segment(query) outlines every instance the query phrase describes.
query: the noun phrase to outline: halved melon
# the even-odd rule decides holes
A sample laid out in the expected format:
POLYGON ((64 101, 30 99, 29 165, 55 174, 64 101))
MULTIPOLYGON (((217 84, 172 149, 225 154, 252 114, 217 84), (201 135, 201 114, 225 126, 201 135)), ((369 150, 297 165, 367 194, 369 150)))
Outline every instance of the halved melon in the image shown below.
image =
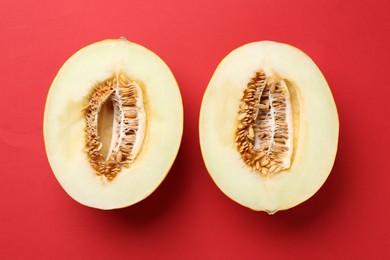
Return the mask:
POLYGON ((323 184, 331 171, 337 150, 339 126, 337 110, 331 92, 323 75, 313 61, 301 51, 289 45, 268 41, 261 41, 245 45, 231 52, 218 66, 207 88, 202 101, 199 126, 201 150, 207 168, 215 183, 228 197, 241 204, 252 209, 271 213, 293 207, 310 198, 323 184))
POLYGON ((47 97, 44 116, 44 137, 47 156, 52 169, 58 181, 69 195, 80 203, 94 208, 107 209, 119 208, 131 205, 145 198, 157 188, 168 172, 177 154, 181 140, 183 128, 183 108, 179 89, 175 79, 169 68, 156 54, 141 46, 123 39, 107 40, 95 43, 78 51, 64 64, 53 81, 47 97))

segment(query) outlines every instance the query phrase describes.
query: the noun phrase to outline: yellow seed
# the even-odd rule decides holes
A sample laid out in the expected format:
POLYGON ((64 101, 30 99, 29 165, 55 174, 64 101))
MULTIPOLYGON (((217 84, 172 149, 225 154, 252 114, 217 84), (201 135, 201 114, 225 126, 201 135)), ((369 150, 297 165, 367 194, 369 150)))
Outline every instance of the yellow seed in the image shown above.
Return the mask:
POLYGON ((260 87, 263 83, 262 81, 258 81, 255 83, 256 87, 260 87))
POLYGON ((251 139, 253 139, 255 135, 254 136, 254 131, 252 126, 250 126, 248 130, 248 134, 251 139))
POLYGON ((277 165, 274 165, 270 167, 269 172, 272 173, 277 169, 277 165))
POLYGON ((284 144, 285 143, 285 139, 279 138, 274 138, 274 141, 280 143, 284 144))
POLYGON ((108 165, 112 167, 111 168, 117 163, 114 159, 113 161, 108 161, 108 165))
POLYGON ((119 151, 116 156, 116 160, 117 162, 121 162, 122 160, 122 153, 123 152, 119 151))
POLYGON ((266 110, 268 107, 266 105, 262 104, 258 104, 259 109, 262 110, 266 110))
POLYGON ((262 167, 266 166, 269 162, 267 159, 265 159, 261 161, 261 165, 262 167))
POLYGON ((267 174, 267 169, 266 168, 262 168, 261 171, 262 174, 265 175, 267 174))
POLYGON ((260 152, 254 159, 255 161, 260 159, 261 158, 265 156, 265 152, 260 152))
POLYGON ((256 161, 256 169, 259 170, 260 169, 260 165, 259 161, 256 161))
POLYGON ((254 106, 254 108, 258 108, 262 110, 265 110, 266 108, 267 107, 263 104, 259 103, 260 104, 254 104, 253 108, 254 106))
POLYGON ((238 121, 242 121, 247 115, 247 113, 243 112, 245 113, 240 114, 238 117, 238 121))
POLYGON ((120 149, 120 151, 123 153, 125 153, 128 152, 126 153, 130 152, 130 148, 129 148, 122 146, 120 149))
POLYGON ((275 93, 276 85, 277 84, 273 83, 270 88, 270 93, 273 94, 275 93))
POLYGON ((91 163, 91 167, 92 165, 93 169, 98 170, 99 168, 97 164, 95 163, 91 163))
POLYGON ((102 145, 104 144, 100 143, 97 149, 97 151, 100 151, 102 147, 102 145))

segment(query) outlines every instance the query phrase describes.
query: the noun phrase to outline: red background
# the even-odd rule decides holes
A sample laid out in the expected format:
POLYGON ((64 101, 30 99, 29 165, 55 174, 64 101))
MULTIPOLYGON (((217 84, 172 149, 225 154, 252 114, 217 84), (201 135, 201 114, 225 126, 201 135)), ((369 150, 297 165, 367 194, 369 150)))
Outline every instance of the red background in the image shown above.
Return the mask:
POLYGON ((256 259, 390 259, 389 223, 390 219, 389 114, 389 34, 388 1, 308 1, 172 1, 4 1, 0 2, 0 83, 0 161, 2 165, 0 187, 0 259, 256 259), (308 201, 290 210, 271 216, 261 212, 254 212, 231 201, 214 185, 203 164, 198 141, 198 119, 202 96, 212 74, 220 60, 232 50, 248 42, 267 39, 289 43, 305 51, 319 66, 330 84, 338 108, 341 128, 338 155, 331 175, 320 191, 308 201), (168 176, 159 188, 147 199, 129 208, 110 211, 102 211, 79 205, 64 192, 53 175, 46 159, 42 133, 43 114, 46 95, 52 81, 61 65, 76 51, 86 45, 108 38, 116 38, 124 36, 151 49, 167 62, 177 79, 182 93, 185 115, 184 136, 179 154, 168 176))

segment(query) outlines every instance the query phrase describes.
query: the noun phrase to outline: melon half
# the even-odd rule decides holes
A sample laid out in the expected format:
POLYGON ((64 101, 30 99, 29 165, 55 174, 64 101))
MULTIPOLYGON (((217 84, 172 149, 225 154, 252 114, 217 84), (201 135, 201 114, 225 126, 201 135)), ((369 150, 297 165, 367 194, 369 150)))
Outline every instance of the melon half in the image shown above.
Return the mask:
POLYGON ((334 163, 338 142, 339 124, 336 106, 330 89, 322 73, 312 60, 300 50, 289 45, 270 41, 261 41, 247 44, 233 51, 220 63, 212 77, 203 98, 200 115, 200 141, 203 158, 209 173, 216 184, 227 196, 242 205, 257 211, 265 211, 271 214, 297 205, 306 200, 316 193, 328 177, 334 163))
POLYGON ((84 205, 101 209, 110 209, 126 207, 142 200, 152 193, 164 179, 174 161, 180 145, 183 128, 183 109, 180 92, 174 76, 164 61, 151 51, 139 45, 122 39, 100 41, 83 48, 76 53, 61 67, 51 86, 47 97, 44 115, 44 139, 47 156, 51 167, 57 179, 66 192, 74 199, 84 205))

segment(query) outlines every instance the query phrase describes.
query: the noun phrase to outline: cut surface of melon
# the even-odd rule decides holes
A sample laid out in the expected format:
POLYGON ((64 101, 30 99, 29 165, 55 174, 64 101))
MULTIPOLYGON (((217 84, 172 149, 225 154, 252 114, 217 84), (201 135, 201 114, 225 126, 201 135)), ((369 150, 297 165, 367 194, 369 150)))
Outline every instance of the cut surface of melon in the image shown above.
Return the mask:
POLYGON ((180 145, 183 128, 183 108, 179 89, 175 79, 169 68, 156 54, 141 46, 122 38, 115 40, 107 40, 95 43, 79 50, 63 65, 52 83, 47 97, 44 116, 44 137, 47 156, 56 178, 67 193, 78 202, 87 206, 103 209, 111 209, 125 207, 140 201, 152 193, 164 179, 174 161, 180 145))
POLYGON ((323 75, 313 61, 301 51, 289 45, 270 41, 261 41, 247 44, 231 52, 218 66, 210 81, 202 101, 199 125, 201 150, 208 171, 217 186, 229 197, 240 204, 252 209, 271 213, 293 207, 310 198, 323 184, 331 171, 337 151, 339 124, 337 110, 329 87, 323 75), (277 91, 279 100, 274 99, 277 91), (275 81, 279 90, 275 91, 275 81))

